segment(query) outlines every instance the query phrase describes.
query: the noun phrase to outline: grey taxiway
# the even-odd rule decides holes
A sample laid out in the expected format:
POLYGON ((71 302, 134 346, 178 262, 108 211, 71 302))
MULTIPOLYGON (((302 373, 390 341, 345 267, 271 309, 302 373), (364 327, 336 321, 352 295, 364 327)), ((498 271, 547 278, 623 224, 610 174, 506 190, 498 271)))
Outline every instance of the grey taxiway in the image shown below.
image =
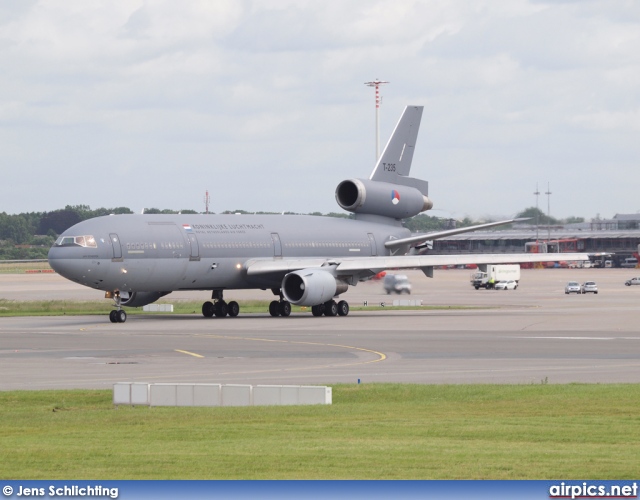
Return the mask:
MULTIPOLYGON (((198 311, 192 315, 132 315, 126 324, 112 324, 104 316, 0 317, 0 390, 76 388, 108 388, 120 381, 157 382, 270 384, 314 384, 390 382, 413 383, 568 383, 640 382, 640 287, 625 287, 623 283, 634 271, 611 269, 554 269, 546 270, 523 270, 520 286, 516 291, 473 290, 468 281, 470 270, 438 271, 434 279, 427 279, 420 271, 409 272, 414 288, 410 298, 442 309, 410 311, 355 311, 347 317, 313 317, 309 312, 273 318, 266 314, 248 314, 233 318, 204 318, 198 311), (563 288, 568 280, 595 280, 599 286, 599 295, 564 295, 563 288)), ((0 275, 0 298, 25 300, 40 298, 41 290, 55 290, 58 296, 73 299, 100 299, 99 294, 54 275, 0 275)), ((398 297, 385 295, 379 282, 372 281, 360 284, 349 293, 352 305, 389 303, 398 297)), ((194 291, 168 295, 168 301, 197 300, 200 295, 194 291)), ((254 298, 249 291, 237 293, 237 300, 254 298)))

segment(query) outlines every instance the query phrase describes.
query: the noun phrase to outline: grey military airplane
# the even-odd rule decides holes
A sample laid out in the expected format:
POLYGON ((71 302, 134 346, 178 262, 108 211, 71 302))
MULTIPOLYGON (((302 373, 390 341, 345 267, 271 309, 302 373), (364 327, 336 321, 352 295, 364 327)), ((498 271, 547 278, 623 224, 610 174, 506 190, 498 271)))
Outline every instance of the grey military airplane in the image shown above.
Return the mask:
POLYGON ((124 323, 128 317, 122 307, 138 307, 152 303, 175 290, 202 290, 211 292, 211 301, 203 302, 202 316, 235 317, 240 312, 236 301, 226 302, 223 297, 225 290, 244 289, 270 290, 280 299, 270 302, 269 313, 273 316, 290 316, 291 304, 309 306, 314 316, 347 316, 349 304, 338 297, 350 288, 388 268, 419 268, 432 278, 434 265, 490 264, 589 259, 583 254, 514 254, 430 255, 421 253, 430 240, 518 221, 513 219, 468 227, 413 235, 400 221, 432 208, 433 203, 428 197, 428 182, 409 177, 423 106, 407 106, 370 177, 345 180, 336 187, 335 198, 340 207, 354 214, 353 219, 295 215, 111 215, 80 222, 63 233, 48 252, 51 268, 67 279, 89 287, 105 291, 105 297, 114 300, 115 308, 110 314, 111 323, 124 323))

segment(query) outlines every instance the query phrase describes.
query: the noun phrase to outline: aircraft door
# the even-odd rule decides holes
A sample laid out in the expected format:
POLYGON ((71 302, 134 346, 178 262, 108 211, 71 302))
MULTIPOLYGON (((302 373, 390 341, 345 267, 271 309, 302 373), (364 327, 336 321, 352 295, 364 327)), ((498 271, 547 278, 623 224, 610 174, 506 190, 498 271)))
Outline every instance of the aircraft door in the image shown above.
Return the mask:
POLYGON ((274 248, 274 257, 282 257, 282 250, 281 241, 278 233, 271 233, 271 237, 273 242, 274 248))
POLYGON ((154 251, 147 254, 150 258, 144 259, 148 266, 153 269, 147 284, 150 289, 159 290, 164 289, 167 283, 173 283, 168 289, 176 289, 180 287, 188 266, 187 251, 191 254, 191 242, 184 235, 184 230, 172 222, 149 221, 148 226, 148 239, 153 242, 154 251))
POLYGON ((198 241, 195 234, 191 233, 188 233, 188 237, 190 245, 190 261, 199 261, 200 259, 199 252, 199 248, 198 241))
POLYGON ((110 239, 112 244, 113 250, 113 258, 114 260, 118 259, 122 260, 122 250, 120 240, 117 234, 115 233, 110 233, 110 239))
POLYGON ((377 256, 377 246, 374 234, 372 233, 368 233, 368 237, 370 241, 371 252, 371 256, 377 256))

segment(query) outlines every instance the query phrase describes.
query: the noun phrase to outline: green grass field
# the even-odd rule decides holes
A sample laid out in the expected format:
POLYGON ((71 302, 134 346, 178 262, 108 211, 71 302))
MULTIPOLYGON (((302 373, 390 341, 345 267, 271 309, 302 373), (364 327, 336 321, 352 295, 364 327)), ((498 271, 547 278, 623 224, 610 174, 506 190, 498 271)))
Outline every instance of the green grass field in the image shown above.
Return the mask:
MULTIPOLYGON (((21 316, 91 315, 108 314, 113 308, 112 300, 94 301, 36 300, 32 301, 17 301, 0 298, 0 317, 21 316)), ((47 272, 51 270, 48 262, 26 262, 12 263, 0 261, 0 274, 22 274, 43 271, 47 272)), ((364 310, 368 311, 389 310, 431 310, 454 309, 476 309, 476 307, 466 306, 433 306, 395 307, 390 305, 383 307, 378 305, 365 307, 351 306, 352 311, 364 310)), ((174 314, 201 314, 202 301, 195 301, 173 300, 169 299, 157 301, 158 304, 174 304, 174 314)), ((269 301, 240 301, 241 314, 250 313, 268 313, 269 301)), ((141 308, 125 308, 128 314, 172 314, 170 313, 144 313, 141 308)), ((292 312, 310 312, 310 308, 292 305, 292 312)))
MULTIPOLYGON (((307 407, 199 408, 113 407, 111 391, 36 391, 0 392, 0 479, 508 479, 627 479, 636 477, 640 443, 640 384, 586 385, 548 385, 543 382, 536 385, 333 385, 334 405, 307 407)), ((0 299, 0 316, 83 314, 108 314, 112 302, 42 301, 19 302, 0 299)), ((173 302, 176 314, 200 314, 201 302, 173 302)), ((242 312, 267 312, 268 301, 243 302, 242 312)), ((19 264, 0 268, 0 272, 19 273, 49 265, 19 264)), ((140 315, 142 310, 127 310, 140 315)))
POLYGON ((458 385, 450 386, 374 384, 333 386, 333 406, 206 408, 113 407, 111 391, 54 391, 0 392, 0 447, 4 452, 0 467, 0 479, 354 479, 627 479, 636 477, 640 443, 640 385, 545 385, 458 385))
MULTIPOLYGON (((19 316, 48 316, 71 315, 94 315, 101 314, 108 315, 113 308, 113 302, 109 300, 99 301, 66 301, 62 300, 30 301, 17 301, 0 298, 0 317, 19 316)), ((152 315, 163 314, 196 314, 201 315, 202 302, 188 301, 166 301, 157 301, 158 304, 169 303, 174 305, 174 313, 148 313, 139 308, 125 308, 127 314, 148 314, 152 315)), ((450 306, 382 307, 378 306, 360 307, 351 307, 351 311, 364 310, 368 311, 391 310, 432 310, 455 309, 480 309, 469 306, 450 306)), ((269 301, 240 301, 241 314, 252 313, 268 313, 269 301)), ((311 312, 310 307, 292 306, 292 312, 311 312)))
POLYGON ((48 272, 52 270, 48 262, 16 262, 0 261, 0 274, 22 274, 33 271, 44 271, 48 272))

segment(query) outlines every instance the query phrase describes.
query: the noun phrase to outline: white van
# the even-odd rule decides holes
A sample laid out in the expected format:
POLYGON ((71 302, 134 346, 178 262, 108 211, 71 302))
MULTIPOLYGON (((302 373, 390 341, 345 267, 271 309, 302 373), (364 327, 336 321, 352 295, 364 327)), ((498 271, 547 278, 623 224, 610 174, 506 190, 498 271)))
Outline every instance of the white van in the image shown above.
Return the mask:
POLYGON ((385 290, 387 294, 394 293, 400 294, 405 293, 410 294, 412 288, 408 278, 406 275, 399 275, 387 274, 384 278, 383 285, 385 290))

